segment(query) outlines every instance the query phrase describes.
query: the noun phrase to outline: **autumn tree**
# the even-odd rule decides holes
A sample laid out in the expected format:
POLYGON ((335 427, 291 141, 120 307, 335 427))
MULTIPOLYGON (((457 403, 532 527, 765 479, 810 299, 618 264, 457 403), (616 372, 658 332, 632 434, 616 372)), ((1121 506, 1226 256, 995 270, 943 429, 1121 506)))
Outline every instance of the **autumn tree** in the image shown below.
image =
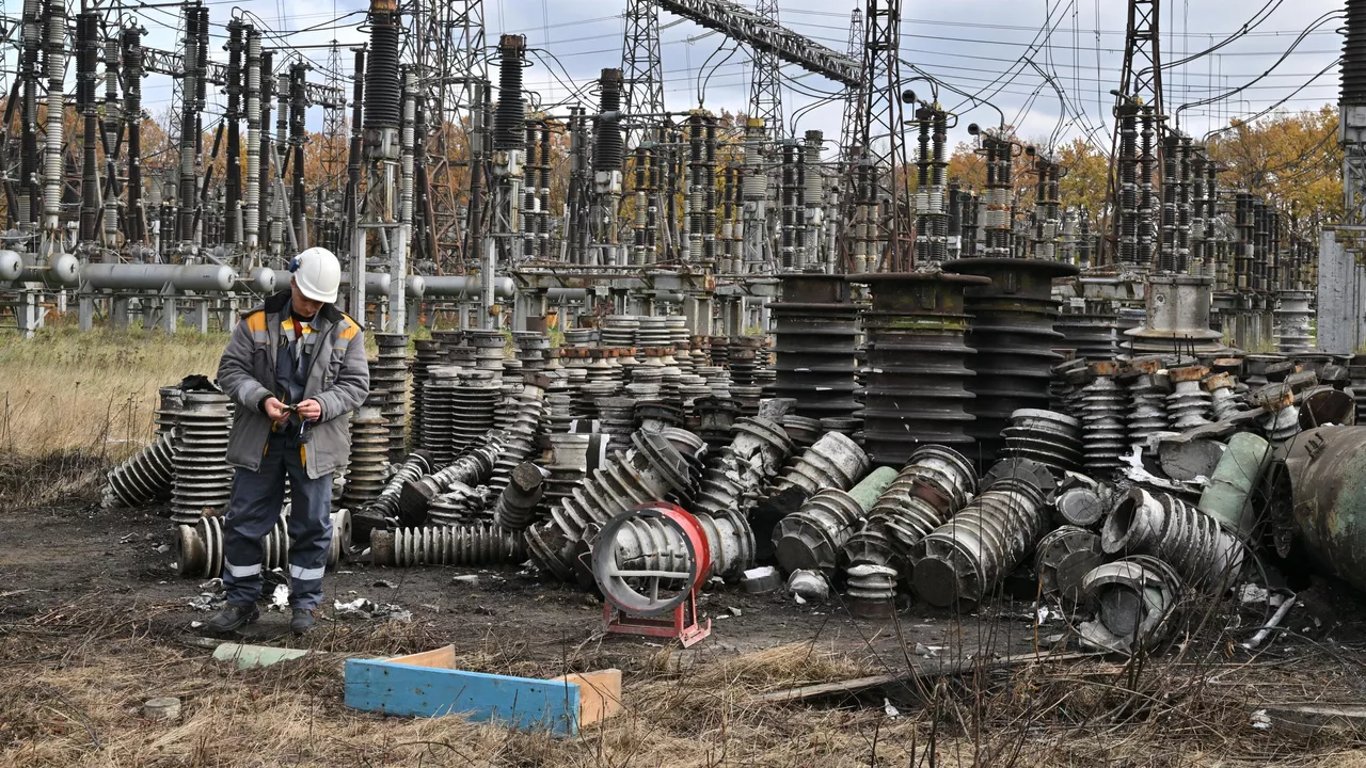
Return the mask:
POLYGON ((1338 220, 1345 214, 1341 173, 1344 152, 1338 142, 1338 109, 1331 104, 1315 110, 1298 112, 1279 112, 1253 123, 1235 121, 1208 143, 1209 154, 1220 167, 1219 183, 1226 189, 1244 190, 1276 200, 1305 222, 1315 224, 1338 220))

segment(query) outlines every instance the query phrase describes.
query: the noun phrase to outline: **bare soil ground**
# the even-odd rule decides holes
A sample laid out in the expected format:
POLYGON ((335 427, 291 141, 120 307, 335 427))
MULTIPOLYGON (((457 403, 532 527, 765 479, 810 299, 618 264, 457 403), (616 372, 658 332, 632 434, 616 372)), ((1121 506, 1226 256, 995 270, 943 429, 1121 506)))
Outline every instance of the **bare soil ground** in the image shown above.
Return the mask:
POLYGON ((59 467, 0 462, 0 765, 29 766, 968 766, 1197 766, 1274 765, 1366 766, 1366 748, 1349 729, 1309 735, 1275 724, 1268 730, 1253 728, 1253 712, 1268 701, 1357 701, 1366 687, 1361 650, 1366 614, 1352 594, 1323 584, 1303 593, 1309 605, 1292 613, 1288 629, 1257 655, 1235 647, 1258 624, 1256 616, 1218 615, 1196 636, 1144 661, 1098 659, 928 679, 806 705, 755 705, 751 695, 798 685, 904 670, 931 647, 940 659, 987 658, 1034 648, 1039 636, 1065 631, 1065 622, 1030 622, 1031 602, 1003 597, 979 615, 959 617, 912 607, 892 621, 855 620, 839 604, 797 606, 784 595, 753 596, 719 586, 702 598, 715 635, 689 651, 641 638, 600 636, 601 608, 595 596, 512 569, 383 569, 348 563, 324 582, 330 599, 366 598, 411 610, 413 621, 345 620, 327 610, 319 630, 300 641, 285 635, 286 615, 269 612, 243 639, 249 642, 307 647, 321 653, 264 669, 239 671, 211 659, 211 646, 190 624, 206 615, 189 608, 199 584, 175 576, 169 522, 149 512, 101 511, 92 501, 93 468, 70 458, 59 467), (446 718, 427 720, 377 717, 342 707, 341 658, 417 652, 453 642, 463 665, 476 670, 543 676, 614 666, 624 670, 624 714, 573 739, 559 740, 446 718), (185 710, 175 723, 149 722, 139 712, 145 698, 180 696, 185 710), (32 480, 65 475, 66 486, 35 494, 32 480), (453 575, 478 573, 478 585, 452 583, 453 575))

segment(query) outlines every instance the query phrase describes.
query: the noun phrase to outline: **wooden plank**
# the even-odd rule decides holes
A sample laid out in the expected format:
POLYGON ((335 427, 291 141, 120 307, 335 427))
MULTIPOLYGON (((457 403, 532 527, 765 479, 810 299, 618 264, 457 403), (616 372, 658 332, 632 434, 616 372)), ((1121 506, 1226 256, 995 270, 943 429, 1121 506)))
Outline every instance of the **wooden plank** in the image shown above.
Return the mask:
POLYGON ((621 692, 621 671, 617 669, 608 669, 582 673, 577 673, 551 678, 551 680, 564 681, 578 686, 580 696, 579 723, 580 727, 585 727, 609 718, 619 713, 622 709, 621 692))
POLYGON ((580 686, 562 681, 525 678, 393 663, 385 660, 351 660, 345 663, 344 703, 352 708, 392 715, 435 717, 456 714, 475 722, 493 722, 524 730, 546 730, 557 735, 572 736, 579 730, 580 686))
POLYGON ((387 659, 388 663, 437 668, 455 669, 455 649, 452 644, 433 650, 387 659))
POLYGON ((1253 710, 1264 710, 1270 722, 1272 730, 1281 729, 1306 735, 1326 734, 1343 735, 1359 735, 1366 731, 1366 705, 1350 703, 1276 703, 1253 706, 1253 710))
POLYGON ((1071 661, 1103 655, 1091 652, 1076 652, 1050 655, 1030 653, 1008 656, 981 661, 971 660, 934 667, 918 667, 906 672, 861 677, 828 683, 797 687, 756 695, 749 699, 750 704, 790 703, 843 694, 852 695, 866 690, 910 681, 918 678, 946 676, 968 673, 979 669, 990 670, 1021 666, 1036 663, 1071 661))

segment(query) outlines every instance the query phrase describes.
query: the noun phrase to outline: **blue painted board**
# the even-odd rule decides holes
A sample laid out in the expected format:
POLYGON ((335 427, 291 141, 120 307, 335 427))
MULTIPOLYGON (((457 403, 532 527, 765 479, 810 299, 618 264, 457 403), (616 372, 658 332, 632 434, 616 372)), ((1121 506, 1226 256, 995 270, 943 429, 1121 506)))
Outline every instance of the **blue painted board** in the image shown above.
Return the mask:
POLYGON ((560 736, 575 736, 579 729, 580 694, 579 685, 560 681, 489 674, 455 669, 405 665, 384 660, 351 659, 346 661, 344 702, 348 707, 390 715, 433 717, 456 714, 475 722, 493 722, 524 730, 545 730, 560 736))

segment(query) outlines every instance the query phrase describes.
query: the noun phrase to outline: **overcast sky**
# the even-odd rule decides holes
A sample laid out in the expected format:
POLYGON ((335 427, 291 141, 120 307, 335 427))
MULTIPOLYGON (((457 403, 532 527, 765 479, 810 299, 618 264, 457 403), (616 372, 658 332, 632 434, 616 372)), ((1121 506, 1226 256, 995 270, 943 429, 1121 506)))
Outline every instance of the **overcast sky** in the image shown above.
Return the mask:
MULTIPOLYGON (((1119 85, 1127 4, 1118 0, 906 0, 902 26, 902 58, 942 82, 939 101, 963 115, 953 140, 966 139, 966 123, 996 124, 997 111, 968 103, 950 87, 992 102, 1026 139, 1042 143, 1083 135, 1109 147, 1112 89, 1119 85)), ((1286 98, 1283 109, 1309 109, 1337 100, 1342 0, 1190 0, 1162 3, 1162 57, 1170 64, 1225 40, 1264 8, 1268 11, 1257 28, 1212 53, 1164 71, 1166 110, 1173 114, 1179 106, 1243 86, 1269 70, 1264 78, 1222 101, 1181 111, 1181 128, 1199 137, 1237 117, 1255 114, 1286 98), (1298 35, 1324 13, 1337 14, 1321 24, 1286 54, 1298 35)), ((485 0, 486 34, 491 47, 503 31, 525 34, 530 47, 541 50, 527 76, 527 88, 539 91, 542 103, 557 107, 597 77, 601 68, 621 66, 624 3, 557 0, 485 0)), ((664 88, 668 109, 685 110, 702 104, 712 110, 745 110, 751 77, 747 50, 717 34, 661 11, 664 88)), ((324 80, 328 50, 304 47, 340 42, 343 74, 350 73, 351 55, 344 47, 366 39, 359 27, 368 3, 346 0, 304 3, 287 0, 210 0, 214 59, 226 60, 224 26, 236 9, 256 15, 258 27, 288 32, 279 42, 296 46, 319 66, 312 77, 324 80)), ((796 111, 822 101, 797 120, 796 133, 818 127, 837 140, 841 115, 837 84, 784 64, 784 100, 789 122, 796 111)), ((848 46, 849 14, 863 0, 780 0, 782 24, 843 53, 848 46)), ((175 49, 175 10, 145 7, 129 14, 148 29, 150 45, 175 49)), ((161 113, 170 101, 171 79, 153 75, 143 83, 147 110, 161 113)), ((313 109, 309 122, 315 128, 321 125, 321 110, 313 109)), ((909 87, 925 95, 927 83, 914 81, 909 87)), ((7 54, 7 71, 13 72, 13 51, 7 54)))

